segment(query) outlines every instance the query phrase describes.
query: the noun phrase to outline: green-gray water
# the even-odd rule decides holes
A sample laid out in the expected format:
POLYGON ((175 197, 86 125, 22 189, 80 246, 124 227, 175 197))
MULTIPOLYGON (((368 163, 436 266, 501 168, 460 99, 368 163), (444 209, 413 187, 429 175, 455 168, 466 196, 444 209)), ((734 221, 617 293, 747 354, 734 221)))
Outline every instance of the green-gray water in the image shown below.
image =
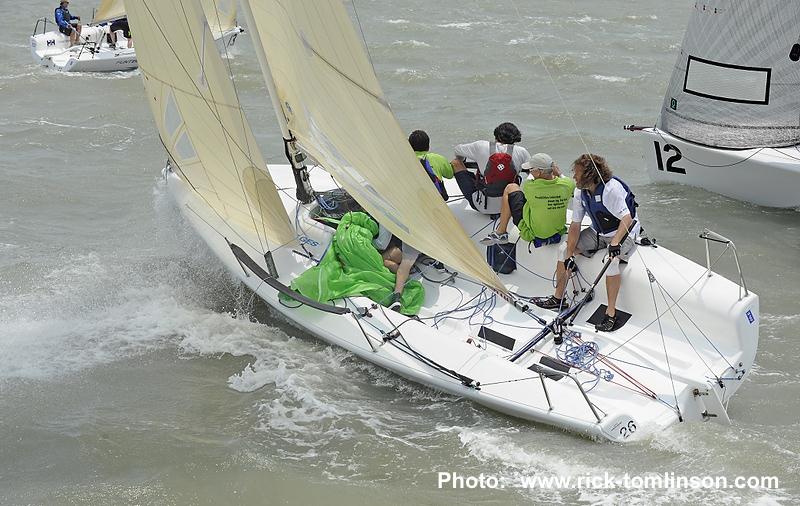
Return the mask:
MULTIPOLYGON (((61 75, 33 65, 27 42, 37 17, 52 16, 54 2, 0 0, 5 24, 0 35, 0 327, 0 504, 386 504, 513 503, 791 504, 800 502, 800 374, 792 364, 798 355, 800 212, 760 208, 689 187, 651 184, 642 168, 638 138, 621 130, 623 123, 654 124, 693 1, 514 1, 523 18, 517 18, 511 3, 444 0, 438 2, 355 0, 360 20, 377 74, 403 128, 428 130, 435 150, 450 156, 454 143, 489 137, 495 124, 508 120, 518 124, 529 152, 547 151, 564 167, 584 149, 537 53, 538 48, 584 140, 634 187, 647 231, 670 249, 703 263, 704 249, 696 234, 706 226, 736 241, 749 287, 761 295, 761 341, 755 370, 729 406, 734 425, 679 425, 644 442, 624 446, 593 442, 552 428, 524 423, 413 384, 322 343, 272 317, 269 310, 237 286, 181 220, 159 179, 165 156, 155 131, 139 74, 61 75), (437 490, 439 471, 503 476, 674 473, 681 475, 778 476, 779 490, 437 490)), ((282 162, 282 145, 247 33, 238 40, 232 63, 247 114, 269 162, 282 162)), ((88 0, 73 0, 70 10, 89 19, 92 6, 88 0)), ((722 272, 735 275, 732 259, 722 272)))

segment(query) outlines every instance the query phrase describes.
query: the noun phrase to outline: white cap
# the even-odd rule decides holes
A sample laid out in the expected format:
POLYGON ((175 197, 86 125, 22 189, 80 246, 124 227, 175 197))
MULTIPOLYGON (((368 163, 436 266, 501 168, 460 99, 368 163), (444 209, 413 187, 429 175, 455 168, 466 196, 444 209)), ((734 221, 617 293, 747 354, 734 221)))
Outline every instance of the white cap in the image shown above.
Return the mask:
POLYGON ((532 170, 536 169, 547 170, 552 170, 554 166, 554 163, 552 159, 548 154, 544 153, 536 153, 526 162, 521 165, 522 170, 532 170))

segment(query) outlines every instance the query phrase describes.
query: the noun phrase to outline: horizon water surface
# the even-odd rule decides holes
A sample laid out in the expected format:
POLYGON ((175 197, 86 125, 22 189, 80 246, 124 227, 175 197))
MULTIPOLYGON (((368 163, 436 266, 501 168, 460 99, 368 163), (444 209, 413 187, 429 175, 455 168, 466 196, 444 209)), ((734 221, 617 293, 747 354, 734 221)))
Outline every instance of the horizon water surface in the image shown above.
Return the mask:
MULTIPOLYGON (((37 17, 52 16, 53 2, 0 0, 5 22, 0 39, 0 261, 0 504, 373 504, 531 503, 536 504, 800 504, 800 374, 796 365, 800 319, 800 211, 757 207, 691 187, 651 183, 642 167, 639 140, 621 125, 655 123, 692 2, 554 0, 399 2, 355 0, 358 17, 378 77, 403 129, 429 131, 433 150, 449 156, 455 143, 488 137, 499 121, 515 121, 530 152, 546 151, 564 167, 587 147, 603 155, 635 190, 647 232, 672 250, 703 264, 704 248, 697 235, 705 226, 735 240, 749 288, 761 296, 761 340, 754 370, 728 407, 733 425, 681 424, 640 442, 625 446, 591 441, 553 428, 520 421, 409 382, 324 343, 282 321, 230 277, 179 216, 159 175, 165 159, 144 95, 140 72, 62 75, 34 65, 27 43, 37 17), (780 489, 610 490, 438 490, 436 478, 441 471, 470 475, 632 475, 673 473, 677 475, 778 476, 780 489)), ((231 61, 244 107, 268 163, 283 163, 283 146, 247 33, 238 39, 231 61)), ((72 0, 70 10, 88 20, 93 4, 87 0, 72 0)), ((731 278, 736 272, 732 260, 721 271, 731 278)))

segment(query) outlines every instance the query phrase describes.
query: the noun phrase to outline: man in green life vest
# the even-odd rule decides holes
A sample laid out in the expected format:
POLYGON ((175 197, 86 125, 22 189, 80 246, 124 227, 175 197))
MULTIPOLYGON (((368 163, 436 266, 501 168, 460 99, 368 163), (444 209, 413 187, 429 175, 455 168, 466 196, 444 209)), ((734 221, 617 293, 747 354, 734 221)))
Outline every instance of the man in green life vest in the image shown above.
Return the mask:
POLYGON ((562 234, 566 233, 566 210, 575 188, 575 182, 570 178, 561 176, 559 169, 550 156, 544 153, 537 153, 521 166, 522 171, 528 171, 530 175, 521 188, 517 184, 511 183, 505 188, 502 200, 500 217, 496 230, 480 241, 482 245, 503 244, 508 242, 507 224, 512 220, 519 230, 520 236, 523 240, 533 243, 535 247, 560 242, 562 234))

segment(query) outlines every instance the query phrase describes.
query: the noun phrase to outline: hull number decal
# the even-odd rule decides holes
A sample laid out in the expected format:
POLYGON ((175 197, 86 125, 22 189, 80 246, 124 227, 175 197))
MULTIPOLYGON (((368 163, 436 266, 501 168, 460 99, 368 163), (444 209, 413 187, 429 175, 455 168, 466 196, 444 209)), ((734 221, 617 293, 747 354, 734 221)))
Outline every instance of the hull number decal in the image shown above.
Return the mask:
POLYGON ((636 431, 636 426, 633 420, 629 420, 627 424, 620 427, 619 432, 623 439, 626 439, 636 431))
MULTIPOLYGON (((686 169, 673 165, 678 161, 682 159, 681 151, 675 146, 671 144, 667 144, 663 147, 663 151, 666 153, 674 152, 675 153, 666 160, 666 171, 669 172, 681 174, 686 174, 686 169)), ((665 170, 662 156, 660 143, 658 141, 654 141, 655 152, 658 170, 663 171, 665 170)))

